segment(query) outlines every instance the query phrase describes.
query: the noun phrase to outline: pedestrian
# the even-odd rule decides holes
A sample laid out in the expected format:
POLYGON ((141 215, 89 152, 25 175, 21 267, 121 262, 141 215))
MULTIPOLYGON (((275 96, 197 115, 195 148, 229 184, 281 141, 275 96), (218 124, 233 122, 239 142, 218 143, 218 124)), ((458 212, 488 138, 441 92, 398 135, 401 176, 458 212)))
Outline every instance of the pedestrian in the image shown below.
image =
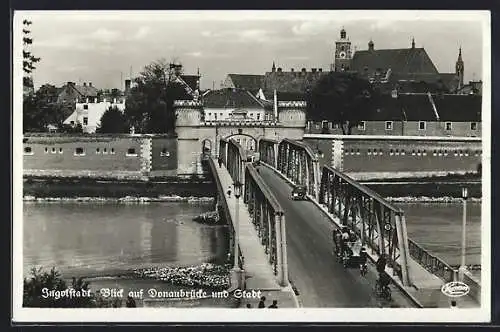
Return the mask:
POLYGON ((277 304, 278 302, 277 300, 273 300, 272 304, 267 308, 278 308, 277 304))
POLYGON ((265 308, 265 304, 266 298, 267 297, 263 296, 260 299, 260 301, 258 305, 258 308, 265 308))
POLYGON ((229 199, 231 196, 231 186, 229 186, 227 191, 228 197, 229 199))
POLYGON ((220 157, 219 156, 218 161, 219 167, 222 167, 222 158, 220 157))
POLYGON ((377 272, 380 274, 383 272, 385 272, 385 269, 387 262, 386 258, 384 253, 382 253, 376 263, 377 272))
POLYGON ((134 299, 130 296, 128 296, 127 299, 126 303, 126 307, 133 308, 131 307, 136 307, 136 303, 134 299))
POLYGON ((249 303, 247 303, 246 306, 246 308, 252 308, 252 305, 249 303))

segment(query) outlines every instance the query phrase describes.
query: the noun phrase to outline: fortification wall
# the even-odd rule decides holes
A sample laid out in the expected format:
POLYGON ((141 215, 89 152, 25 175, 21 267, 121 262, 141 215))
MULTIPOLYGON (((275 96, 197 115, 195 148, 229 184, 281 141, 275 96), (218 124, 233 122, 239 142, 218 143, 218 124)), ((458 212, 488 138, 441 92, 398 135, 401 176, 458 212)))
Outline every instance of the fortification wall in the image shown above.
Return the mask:
POLYGON ((445 175, 451 173, 459 173, 476 172, 482 159, 482 146, 480 138, 459 137, 410 137, 394 136, 390 137, 374 136, 309 135, 305 135, 303 140, 319 153, 320 165, 328 165, 336 168, 358 179, 408 177, 417 177, 435 175, 445 175))

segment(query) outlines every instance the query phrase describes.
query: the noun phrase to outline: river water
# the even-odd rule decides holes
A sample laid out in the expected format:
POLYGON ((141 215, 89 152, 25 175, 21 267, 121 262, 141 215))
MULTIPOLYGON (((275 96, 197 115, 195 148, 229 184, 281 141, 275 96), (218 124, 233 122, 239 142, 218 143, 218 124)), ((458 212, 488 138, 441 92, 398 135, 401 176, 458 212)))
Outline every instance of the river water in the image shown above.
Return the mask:
MULTIPOLYGON (((142 203, 50 202, 24 202, 24 231, 24 275, 34 266, 42 266, 46 268, 56 266, 64 276, 93 276, 118 275, 132 268, 156 265, 189 265, 204 262, 223 262, 229 249, 228 245, 227 228, 223 226, 208 226, 195 223, 192 218, 211 209, 211 204, 203 203, 163 202, 142 203)), ((460 203, 413 204, 398 204, 405 212, 409 237, 453 266, 460 262, 462 207, 460 203)), ((467 226, 467 264, 480 264, 480 204, 469 204, 467 226)))
POLYGON ((212 261, 220 262, 224 260, 228 249, 227 230, 225 226, 207 226, 196 223, 192 218, 211 209, 211 204, 203 203, 165 202, 143 203, 99 203, 93 202, 85 203, 75 202, 51 203, 24 202, 24 267, 25 273, 34 265, 49 267, 55 266, 64 274, 91 276, 96 275, 116 274, 133 268, 151 265, 188 265, 212 261))
MULTIPOLYGON (((462 217, 463 216, 462 203, 397 203, 404 211, 406 219, 408 236, 417 242, 421 246, 451 265, 460 265, 461 261, 462 217)), ((467 207, 466 230, 466 265, 481 265, 481 204, 478 202, 474 203, 468 202, 467 207)), ((480 271, 474 271, 473 275, 480 275, 480 271)))

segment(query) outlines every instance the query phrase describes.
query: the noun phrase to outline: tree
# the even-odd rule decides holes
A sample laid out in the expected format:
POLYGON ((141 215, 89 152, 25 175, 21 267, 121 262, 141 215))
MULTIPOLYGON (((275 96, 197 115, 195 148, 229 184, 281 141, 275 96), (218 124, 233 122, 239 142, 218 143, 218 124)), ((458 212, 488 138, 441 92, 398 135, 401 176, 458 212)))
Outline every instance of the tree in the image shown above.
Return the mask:
POLYGON ((56 269, 52 268, 49 272, 45 272, 40 269, 32 268, 30 278, 24 278, 23 306, 28 307, 77 308, 96 307, 96 302, 90 291, 89 283, 80 278, 73 278, 70 288, 56 269), (89 295, 85 296, 62 297, 53 295, 50 297, 48 291, 63 292, 69 288, 74 290, 75 294, 84 295, 84 292, 89 295))
POLYGON ((32 45, 33 41, 32 37, 30 36, 31 32, 28 27, 33 23, 26 19, 23 22, 23 70, 26 76, 23 79, 23 85, 28 88, 32 88, 33 86, 32 78, 29 76, 32 72, 36 68, 34 64, 40 61, 40 57, 35 57, 30 50, 30 46, 32 45))
POLYGON ((308 109, 307 114, 308 120, 319 121, 325 120, 340 124, 343 134, 350 134, 353 127, 359 124, 360 121, 364 120, 364 116, 373 108, 373 104, 376 103, 379 93, 371 85, 368 81, 357 76, 356 74, 331 72, 319 79, 307 96, 308 104, 308 109))
POLYGON ((139 76, 134 80, 136 84, 130 91, 130 95, 127 99, 125 113, 126 117, 134 128, 136 132, 149 133, 173 133, 175 130, 175 114, 173 105, 174 99, 186 98, 186 93, 185 88, 176 81, 176 77, 182 74, 182 65, 178 64, 169 64, 164 59, 160 59, 146 66, 139 76))
POLYGON ((100 126, 97 131, 100 133, 126 133, 130 130, 125 116, 122 111, 121 111, 116 107, 111 107, 102 115, 100 122, 100 126))
POLYGON ((65 105, 57 103, 58 89, 54 86, 49 84, 45 84, 38 89, 35 94, 31 94, 24 99, 23 108, 23 128, 25 132, 36 131, 45 131, 49 124, 54 125, 61 128, 65 119, 72 113, 72 109, 65 105))

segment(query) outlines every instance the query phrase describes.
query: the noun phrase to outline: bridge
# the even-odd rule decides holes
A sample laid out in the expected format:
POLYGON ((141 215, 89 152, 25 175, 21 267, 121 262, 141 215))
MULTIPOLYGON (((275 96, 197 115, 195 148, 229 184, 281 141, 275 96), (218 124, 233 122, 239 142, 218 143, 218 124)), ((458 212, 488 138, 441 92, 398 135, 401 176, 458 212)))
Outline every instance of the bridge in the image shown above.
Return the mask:
MULTIPOLYGON (((404 212, 373 191, 332 167, 319 165, 318 158, 310 147, 305 143, 288 139, 276 140, 261 138, 258 143, 259 161, 253 164, 248 158, 245 149, 234 140, 221 138, 219 148, 219 161, 212 155, 205 156, 218 187, 218 200, 232 226, 232 239, 239 238, 237 245, 239 253, 237 263, 241 274, 232 278, 235 286, 256 289, 262 285, 280 296, 291 306, 318 307, 449 307, 449 300, 440 291, 442 284, 456 279, 456 270, 424 249, 407 236, 406 223, 404 212), (332 229, 347 226, 356 233, 367 250, 371 261, 375 262, 383 252, 388 260, 386 271, 393 280, 393 297, 391 301, 382 300, 375 296, 373 289, 377 275, 372 263, 366 276, 361 276, 357 269, 347 269, 333 258, 331 237, 332 229), (226 190, 233 184, 238 182, 243 184, 243 204, 238 208, 231 208, 232 204, 239 204, 239 200, 228 197, 226 190), (307 201, 291 201, 290 196, 292 188, 298 184, 307 186, 307 201)), ((467 275, 465 281, 471 288, 469 295, 458 300, 460 307, 477 307, 480 300, 480 285, 467 275)))

